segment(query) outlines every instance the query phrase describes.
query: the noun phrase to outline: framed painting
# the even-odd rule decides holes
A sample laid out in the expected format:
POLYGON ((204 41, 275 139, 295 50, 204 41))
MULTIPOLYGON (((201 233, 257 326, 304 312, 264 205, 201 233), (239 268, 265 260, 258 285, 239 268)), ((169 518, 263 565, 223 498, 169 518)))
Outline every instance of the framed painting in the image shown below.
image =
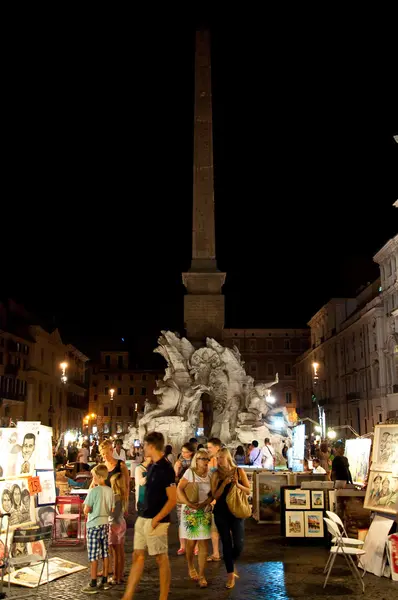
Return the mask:
POLYGON ((350 466, 350 470, 352 477, 354 483, 363 485, 365 482, 368 474, 371 446, 371 440, 368 438, 361 439, 360 437, 356 439, 352 439, 346 440, 345 447, 345 455, 347 458, 350 466))
POLYGON ((281 504, 280 500, 281 486, 285 484, 286 480, 285 475, 277 475, 266 472, 261 472, 257 474, 256 481, 256 514, 259 523, 280 523, 280 516, 281 504))
POLYGON ((393 424, 389 425, 376 425, 375 427, 371 467, 372 471, 383 471, 398 472, 398 424, 393 424))
POLYGON ((304 511, 286 511, 285 515, 286 529, 286 537, 305 537, 304 516, 304 511))
POLYGON ((310 494, 309 490, 302 490, 299 488, 294 490, 288 489, 285 490, 285 502, 287 510, 305 510, 311 508, 310 499, 310 494))
POLYGON ((305 527, 305 537, 324 537, 323 511, 307 511, 304 513, 305 527))
POLYGON ((323 510, 324 508, 324 493, 323 491, 315 490, 311 490, 311 503, 312 509, 319 509, 323 510))
POLYGON ((36 469, 45 470, 54 469, 52 446, 52 428, 40 424, 39 430, 38 445, 36 455, 36 469))
POLYGON ((37 494, 37 506, 39 507, 43 506, 54 505, 56 501, 56 492, 54 474, 54 470, 46 470, 36 469, 36 475, 39 476, 42 491, 37 494))
POLYGON ((376 470, 372 470, 369 477, 364 504, 364 508, 377 512, 388 513, 386 514, 397 515, 398 491, 398 477, 394 477, 390 472, 376 470))

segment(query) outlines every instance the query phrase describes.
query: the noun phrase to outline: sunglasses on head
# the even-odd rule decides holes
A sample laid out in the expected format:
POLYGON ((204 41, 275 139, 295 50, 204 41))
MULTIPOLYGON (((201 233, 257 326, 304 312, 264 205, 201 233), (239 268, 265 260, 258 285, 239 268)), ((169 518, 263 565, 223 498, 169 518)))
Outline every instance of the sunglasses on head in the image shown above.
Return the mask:
POLYGON ((199 457, 198 460, 209 461, 210 461, 210 459, 205 457, 199 457))

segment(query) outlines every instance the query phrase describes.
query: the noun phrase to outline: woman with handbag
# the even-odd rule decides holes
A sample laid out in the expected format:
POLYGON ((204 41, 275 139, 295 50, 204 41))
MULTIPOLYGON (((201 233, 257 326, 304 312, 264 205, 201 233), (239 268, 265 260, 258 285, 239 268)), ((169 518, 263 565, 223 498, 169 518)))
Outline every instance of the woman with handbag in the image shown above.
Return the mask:
POLYGON ((214 509, 215 522, 220 535, 223 546, 223 556, 228 576, 226 588, 231 590, 235 585, 235 580, 238 576, 235 569, 234 563, 240 555, 243 549, 244 537, 244 518, 250 517, 251 511, 247 498, 250 493, 250 486, 246 474, 243 469, 237 467, 228 449, 223 447, 217 454, 218 466, 211 479, 212 495, 216 502, 214 509))
POLYGON ((191 463, 191 467, 187 469, 179 483, 177 493, 177 502, 182 504, 180 530, 180 539, 186 539, 186 553, 190 578, 199 583, 199 587, 203 588, 208 587, 204 572, 207 561, 207 551, 208 541, 211 537, 211 525, 212 521, 211 504, 212 500, 210 475, 208 471, 209 456, 207 450, 201 449, 195 455, 191 463), (198 544, 199 564, 199 574, 194 565, 194 548, 196 543, 198 544))

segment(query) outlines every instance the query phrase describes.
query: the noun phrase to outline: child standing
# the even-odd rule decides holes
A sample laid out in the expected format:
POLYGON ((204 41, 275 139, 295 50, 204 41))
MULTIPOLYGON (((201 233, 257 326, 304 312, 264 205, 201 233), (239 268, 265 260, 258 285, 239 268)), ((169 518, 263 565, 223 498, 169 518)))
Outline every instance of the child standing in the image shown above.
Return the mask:
POLYGON ((82 592, 90 594, 97 594, 99 589, 108 590, 111 586, 107 581, 109 565, 109 548, 108 544, 109 528, 109 519, 114 508, 114 495, 112 489, 105 485, 105 481, 108 475, 108 469, 104 464, 100 464, 92 470, 93 481, 96 486, 89 490, 87 497, 84 503, 84 514, 88 515, 87 528, 87 541, 88 557, 90 564, 90 571, 91 581, 89 585, 82 589, 82 592), (101 583, 97 585, 98 558, 103 558, 103 574, 101 583))
POLYGON ((110 520, 109 542, 114 566, 114 576, 111 583, 118 584, 123 583, 123 579, 125 560, 124 547, 126 528, 126 522, 123 515, 127 508, 125 504, 126 493, 125 488, 125 480, 121 473, 117 473, 111 477, 111 488, 114 494, 115 502, 115 506, 112 512, 110 520))

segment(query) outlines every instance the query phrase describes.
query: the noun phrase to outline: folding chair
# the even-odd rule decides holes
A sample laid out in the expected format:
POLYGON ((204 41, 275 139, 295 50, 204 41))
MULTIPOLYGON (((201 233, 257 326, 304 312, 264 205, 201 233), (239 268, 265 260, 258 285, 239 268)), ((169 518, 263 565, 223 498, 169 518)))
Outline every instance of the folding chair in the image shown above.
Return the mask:
POLYGON ((60 496, 56 498, 56 509, 58 508, 59 512, 55 515, 54 524, 53 546, 69 546, 81 544, 81 533, 82 511, 83 500, 77 496, 60 496), (77 527, 76 538, 62 537, 57 537, 57 523, 65 524, 67 521, 77 523, 77 527), (60 511, 69 505, 78 507, 78 513, 65 513, 60 511))
MULTIPOLYGON (((328 518, 341 528, 341 532, 346 537, 342 537, 344 545, 350 546, 363 547, 364 541, 354 538, 349 538, 343 523, 340 517, 335 513, 331 511, 326 511, 328 518)), ((332 538, 332 544, 336 544, 336 538, 332 538)))
MULTIPOLYGON (((44 556, 37 554, 30 554, 8 559, 8 563, 10 567, 19 568, 22 566, 42 565, 35 593, 37 597, 40 584, 43 574, 45 565, 47 569, 47 598, 50 597, 49 593, 50 589, 49 576, 48 552, 52 537, 52 525, 47 526, 36 526, 25 528, 18 528, 14 531, 13 540, 13 544, 18 543, 26 543, 43 542, 44 550, 44 556)), ((11 600, 19 598, 25 598, 34 594, 34 592, 26 594, 26 589, 22 595, 15 595, 9 596, 11 600)), ((11 569, 8 569, 8 590, 10 593, 10 573, 11 569)))
POLYGON ((353 559, 353 556, 359 557, 364 555, 366 552, 362 549, 344 545, 343 539, 336 523, 330 519, 324 518, 326 524, 329 532, 334 539, 336 539, 336 544, 330 548, 330 556, 324 571, 327 575, 323 586, 325 589, 336 558, 338 554, 343 555, 352 573, 361 585, 363 594, 365 590, 365 585, 356 565, 353 559))

